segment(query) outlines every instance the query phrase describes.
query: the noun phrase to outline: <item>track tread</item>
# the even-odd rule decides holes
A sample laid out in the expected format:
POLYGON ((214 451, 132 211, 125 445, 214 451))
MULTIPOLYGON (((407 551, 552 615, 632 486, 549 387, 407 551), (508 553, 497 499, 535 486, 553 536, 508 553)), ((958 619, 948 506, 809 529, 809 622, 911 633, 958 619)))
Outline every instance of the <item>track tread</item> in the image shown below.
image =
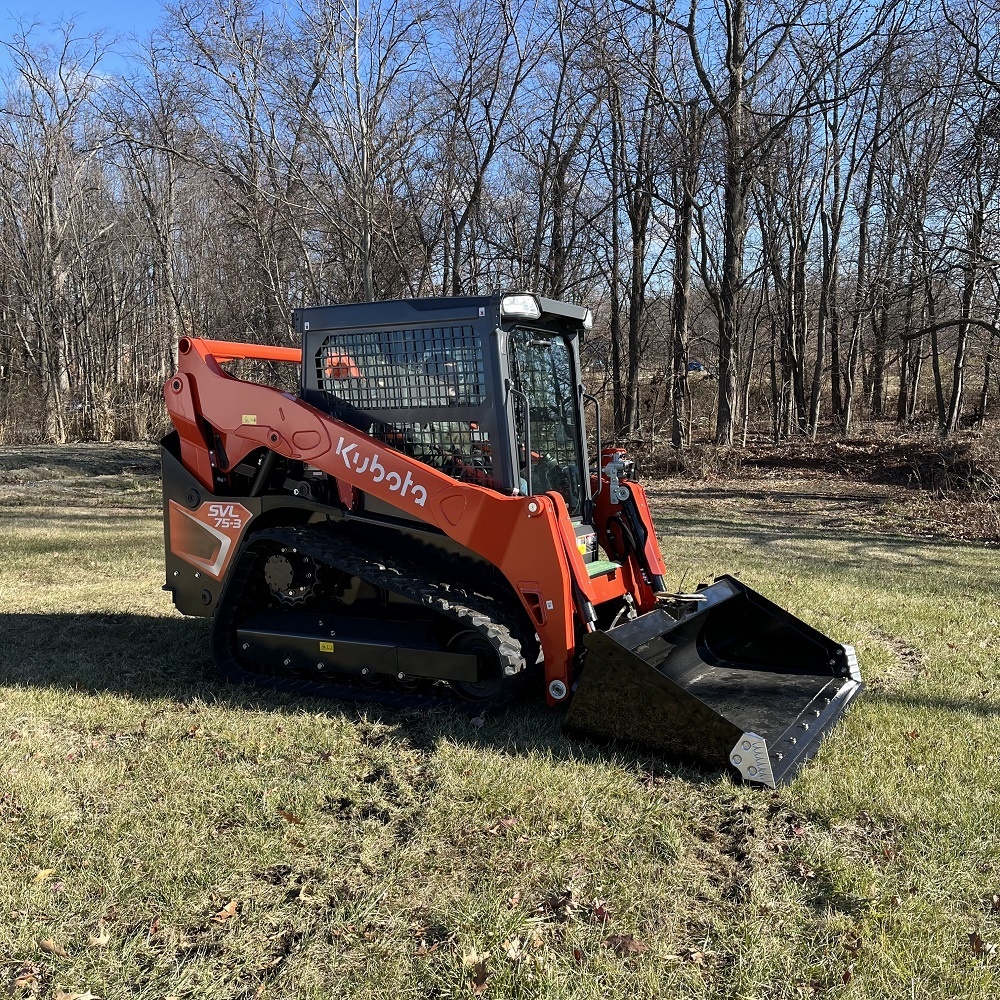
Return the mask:
POLYGON ((399 708, 452 706, 478 712, 502 707, 513 698, 514 682, 524 675, 526 664, 521 641, 531 650, 529 635, 516 611, 492 595, 480 593, 469 578, 450 582, 428 580, 427 568, 400 556, 387 559, 383 550, 376 555, 370 543, 343 529, 309 527, 265 529, 251 537, 242 549, 223 592, 213 623, 213 649, 218 670, 230 680, 267 686, 298 693, 377 703, 399 708), (336 681, 258 672, 240 662, 233 640, 227 642, 227 629, 234 630, 241 613, 240 603, 250 586, 256 547, 268 542, 282 546, 354 576, 375 587, 400 595, 465 627, 479 632, 496 652, 505 682, 499 694, 492 699, 468 700, 443 682, 424 681, 416 691, 405 692, 384 687, 361 686, 346 676, 336 681))

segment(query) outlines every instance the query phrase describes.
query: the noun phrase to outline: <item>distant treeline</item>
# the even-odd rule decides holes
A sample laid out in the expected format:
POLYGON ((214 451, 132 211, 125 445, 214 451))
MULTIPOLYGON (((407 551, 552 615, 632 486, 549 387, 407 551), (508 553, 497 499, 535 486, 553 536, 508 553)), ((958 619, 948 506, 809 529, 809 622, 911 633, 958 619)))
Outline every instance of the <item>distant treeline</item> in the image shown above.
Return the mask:
POLYGON ((281 6, 244 0, 180 0, 164 9, 158 31, 125 47, 65 26, 6 38, 0 106, 0 442, 148 436, 163 422, 160 391, 181 334, 290 343, 289 309, 323 302, 523 289, 589 304, 597 319, 584 351, 589 387, 604 394, 615 434, 687 440, 693 428, 724 444, 739 440, 749 427, 782 438, 830 426, 844 433, 871 417, 930 422, 946 433, 985 416, 1000 391, 1000 11, 984 0, 877 3, 870 0, 735 0, 714 4, 606 0, 293 0, 281 6))

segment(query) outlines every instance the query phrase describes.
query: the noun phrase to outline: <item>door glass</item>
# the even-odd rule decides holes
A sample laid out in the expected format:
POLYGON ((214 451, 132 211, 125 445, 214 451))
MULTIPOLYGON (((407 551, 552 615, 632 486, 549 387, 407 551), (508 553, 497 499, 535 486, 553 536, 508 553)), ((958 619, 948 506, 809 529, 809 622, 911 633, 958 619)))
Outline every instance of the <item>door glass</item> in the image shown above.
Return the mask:
MULTIPOLYGON (((582 464, 580 450, 581 435, 575 399, 577 390, 573 355, 566 339, 516 327, 509 334, 510 367, 514 387, 528 398, 531 477, 532 493, 539 494, 554 490, 562 495, 572 517, 583 513, 582 464)), ((513 395, 518 459, 522 491, 527 487, 524 400, 513 395)))

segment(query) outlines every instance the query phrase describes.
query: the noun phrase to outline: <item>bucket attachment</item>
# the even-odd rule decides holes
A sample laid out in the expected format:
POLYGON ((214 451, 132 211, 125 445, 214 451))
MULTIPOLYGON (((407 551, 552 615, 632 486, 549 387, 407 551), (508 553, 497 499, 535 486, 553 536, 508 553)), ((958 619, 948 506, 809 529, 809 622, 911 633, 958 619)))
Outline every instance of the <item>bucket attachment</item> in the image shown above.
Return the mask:
POLYGON ((564 724, 566 734, 640 745, 675 757, 703 762, 714 768, 732 766, 745 780, 773 787, 791 780, 800 767, 816 753, 820 741, 863 687, 853 647, 838 644, 732 577, 724 576, 700 592, 696 607, 678 619, 658 609, 605 632, 597 631, 585 636, 585 665, 564 724))

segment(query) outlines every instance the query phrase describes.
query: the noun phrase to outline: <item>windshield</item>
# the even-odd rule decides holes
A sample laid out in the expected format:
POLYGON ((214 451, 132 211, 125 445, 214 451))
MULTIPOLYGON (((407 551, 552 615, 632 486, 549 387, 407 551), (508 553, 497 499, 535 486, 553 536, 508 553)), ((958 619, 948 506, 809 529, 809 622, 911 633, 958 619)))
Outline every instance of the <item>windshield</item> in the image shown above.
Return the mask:
POLYGON ((553 490, 564 496, 571 517, 581 515, 583 505, 581 436, 575 401, 577 390, 574 359, 567 339, 516 327, 509 334, 509 355, 513 387, 527 398, 529 415, 527 441, 525 432, 524 401, 520 396, 513 396, 518 460, 522 491, 527 491, 528 480, 526 454, 529 444, 531 455, 531 492, 537 494, 553 490))

